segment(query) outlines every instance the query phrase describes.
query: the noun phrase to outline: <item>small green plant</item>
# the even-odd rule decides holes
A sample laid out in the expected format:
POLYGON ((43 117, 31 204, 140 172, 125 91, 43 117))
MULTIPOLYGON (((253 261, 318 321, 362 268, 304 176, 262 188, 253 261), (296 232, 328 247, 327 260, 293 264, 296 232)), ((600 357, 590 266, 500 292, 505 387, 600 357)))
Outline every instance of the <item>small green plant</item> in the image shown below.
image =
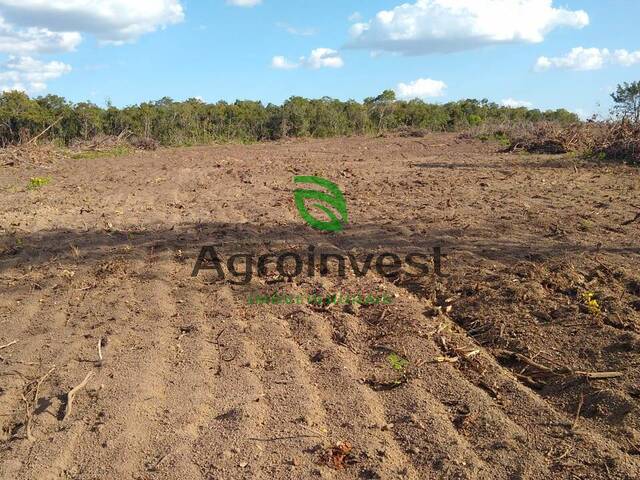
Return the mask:
POLYGON ((595 315, 601 313, 601 307, 599 303, 595 297, 595 293, 591 292, 586 292, 581 295, 585 304, 591 313, 595 315))
POLYGON ((406 367, 409 363, 409 361, 401 356, 394 352, 389 355, 387 359, 392 368, 398 372, 403 373, 406 367))
POLYGON ((512 143, 509 137, 506 133, 502 132, 497 132, 490 134, 483 134, 478 137, 481 141, 486 142, 495 142, 499 143, 502 147, 510 147, 512 143))
POLYGON ((31 178, 28 184, 27 189, 30 190, 35 190, 40 188, 50 183, 51 179, 46 177, 33 177, 35 178, 31 178))
POLYGON ((511 140, 508 135, 502 132, 499 132, 494 135, 495 142, 496 141, 502 145, 502 146, 507 147, 511 146, 511 140))

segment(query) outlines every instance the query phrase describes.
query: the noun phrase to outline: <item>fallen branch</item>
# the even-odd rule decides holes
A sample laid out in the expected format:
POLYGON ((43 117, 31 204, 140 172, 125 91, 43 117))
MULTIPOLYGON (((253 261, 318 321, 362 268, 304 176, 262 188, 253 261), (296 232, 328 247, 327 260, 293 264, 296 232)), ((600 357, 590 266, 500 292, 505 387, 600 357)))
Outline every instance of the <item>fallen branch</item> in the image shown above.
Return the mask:
POLYGON ((34 439, 32 435, 30 426, 31 424, 32 412, 30 407, 30 403, 24 394, 21 395, 25 408, 25 433, 27 441, 33 441, 34 439))
POLYGON ((0 346, 0 350, 4 349, 5 348, 9 347, 19 342, 17 341, 19 340, 15 340, 7 344, 3 345, 0 346))
POLYGON ((543 381, 536 380, 529 376, 523 374, 515 373, 516 377, 521 381, 526 384, 530 387, 535 389, 540 390, 546 385, 543 381))
POLYGON ((618 378, 624 375, 624 372, 615 371, 607 372, 590 372, 576 371, 575 374, 586 377, 586 378, 595 380, 600 379, 607 379, 618 378))
POLYGON ((89 372, 81 383, 76 386, 69 391, 67 395, 67 401, 66 405, 65 412, 63 419, 64 420, 68 418, 72 411, 72 407, 74 398, 77 393, 85 387, 94 374, 94 372, 89 372))
MULTIPOLYGON (((25 426, 26 438, 30 441, 34 440, 31 430, 31 426, 33 415, 32 410, 30 407, 30 403, 27 399, 23 393, 22 397, 25 402, 25 413, 26 419, 25 426)), ((42 384, 56 368, 54 365, 50 370, 37 381, 34 392, 33 405, 33 411, 37 410, 37 405, 39 394, 39 390, 42 384)), ((31 392, 27 392, 27 396, 28 394, 31 392)))
POLYGON ((102 350, 102 337, 100 337, 98 341, 97 347, 98 353, 98 366, 102 366, 103 359, 102 350))
POLYGON ((577 371, 563 366, 555 369, 539 363, 519 353, 507 350, 499 350, 498 353, 506 356, 510 356, 521 362, 542 372, 552 375, 576 375, 595 380, 602 379, 608 379, 617 378, 623 376, 625 372, 614 371, 602 372, 577 371))
POLYGON ((553 369, 547 366, 541 364, 525 356, 518 353, 507 350, 500 350, 499 353, 516 358, 519 361, 539 370, 543 372, 552 374, 557 373, 553 369))
POLYGON ((581 393, 574 420, 572 425, 571 426, 572 431, 576 428, 578 421, 580 417, 581 411, 584 404, 584 395, 585 394, 581 393))

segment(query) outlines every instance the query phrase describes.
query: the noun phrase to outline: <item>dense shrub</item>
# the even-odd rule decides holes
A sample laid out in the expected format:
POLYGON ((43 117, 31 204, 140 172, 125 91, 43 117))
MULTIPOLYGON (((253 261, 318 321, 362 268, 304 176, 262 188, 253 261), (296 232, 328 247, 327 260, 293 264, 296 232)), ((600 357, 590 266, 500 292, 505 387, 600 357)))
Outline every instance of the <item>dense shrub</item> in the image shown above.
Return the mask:
POLYGON ((398 128, 423 129, 434 131, 453 131, 489 123, 549 121, 565 124, 578 122, 577 116, 565 110, 545 111, 503 107, 485 100, 466 100, 441 104, 429 104, 420 100, 398 101, 393 91, 387 90, 378 96, 365 99, 362 103, 351 100, 346 102, 326 97, 315 99, 292 97, 281 105, 265 104, 255 101, 218 102, 211 105, 194 98, 179 103, 166 97, 157 101, 119 108, 109 104, 103 108, 89 102, 72 103, 59 96, 49 95, 33 99, 20 92, 5 92, 0 95, 0 145, 4 146, 19 143, 34 137, 53 124, 42 138, 53 139, 69 144, 76 140, 87 140, 99 134, 117 136, 124 134, 145 139, 151 139, 165 145, 202 144, 217 141, 240 141, 247 142, 294 137, 324 137, 359 134, 375 134, 398 128))

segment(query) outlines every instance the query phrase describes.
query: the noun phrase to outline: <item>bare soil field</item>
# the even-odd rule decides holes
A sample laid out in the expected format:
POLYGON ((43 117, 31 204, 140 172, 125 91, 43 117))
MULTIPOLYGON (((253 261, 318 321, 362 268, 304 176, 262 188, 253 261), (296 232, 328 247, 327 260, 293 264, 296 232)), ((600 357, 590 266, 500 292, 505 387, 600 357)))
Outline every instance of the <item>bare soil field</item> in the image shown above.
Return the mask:
POLYGON ((640 169, 619 165, 596 165, 565 156, 498 153, 499 146, 444 134, 421 137, 350 138, 166 149, 111 158, 87 159, 55 158, 0 166, 0 478, 5 479, 549 479, 640 479, 640 220, 640 169), (222 255, 307 250, 307 246, 364 256, 368 253, 428 251, 442 245, 444 276, 380 275, 373 269, 363 277, 334 274, 282 278, 254 275, 249 285, 236 285, 210 271, 190 277, 201 246, 214 245, 222 255), (346 196, 350 221, 340 233, 315 232, 300 217, 293 201, 295 175, 318 175, 337 183, 346 196), (368 305, 248 304, 247 295, 278 292, 294 295, 349 293, 388 294, 392 303, 368 305), (30 178, 49 178, 50 182, 38 187, 30 178))

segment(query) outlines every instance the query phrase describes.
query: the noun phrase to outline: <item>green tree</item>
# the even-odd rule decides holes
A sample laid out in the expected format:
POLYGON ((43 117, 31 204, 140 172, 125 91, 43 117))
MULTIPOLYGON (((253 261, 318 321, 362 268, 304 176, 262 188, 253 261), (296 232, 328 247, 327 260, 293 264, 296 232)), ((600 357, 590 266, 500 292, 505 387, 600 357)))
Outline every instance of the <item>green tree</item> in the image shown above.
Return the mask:
POLYGON ((611 96, 615 104, 613 108, 613 112, 624 119, 629 119, 636 123, 640 122, 640 81, 630 83, 626 82, 617 86, 616 92, 612 93, 611 96))
MULTIPOLYGON (((328 97, 312 99, 297 96, 289 98, 281 105, 268 104, 247 100, 230 103, 222 101, 212 104, 193 98, 183 101, 175 101, 167 97, 154 101, 118 108, 109 102, 103 107, 88 102, 72 103, 59 96, 49 95, 32 99, 22 92, 0 92, 0 147, 27 141, 52 126, 41 139, 60 140, 68 145, 78 139, 88 140, 97 135, 129 136, 154 139, 164 145, 183 145, 204 144, 217 141, 255 141, 293 137, 328 137, 342 135, 377 133, 402 127, 425 129, 432 131, 455 131, 487 122, 534 122, 542 120, 563 124, 579 122, 578 116, 565 110, 542 111, 523 108, 507 108, 485 100, 467 99, 443 104, 427 103, 422 100, 397 100, 393 90, 386 90, 379 95, 359 102, 353 100, 343 101, 328 97)), ((627 90, 638 89, 638 84, 632 84, 617 92, 617 98, 633 112, 638 101, 637 97, 629 96, 627 90)))
POLYGON ((373 121, 377 126, 378 132, 381 132, 393 126, 392 118, 396 100, 396 93, 392 90, 384 90, 381 94, 374 98, 367 98, 364 101, 368 108, 373 121))

